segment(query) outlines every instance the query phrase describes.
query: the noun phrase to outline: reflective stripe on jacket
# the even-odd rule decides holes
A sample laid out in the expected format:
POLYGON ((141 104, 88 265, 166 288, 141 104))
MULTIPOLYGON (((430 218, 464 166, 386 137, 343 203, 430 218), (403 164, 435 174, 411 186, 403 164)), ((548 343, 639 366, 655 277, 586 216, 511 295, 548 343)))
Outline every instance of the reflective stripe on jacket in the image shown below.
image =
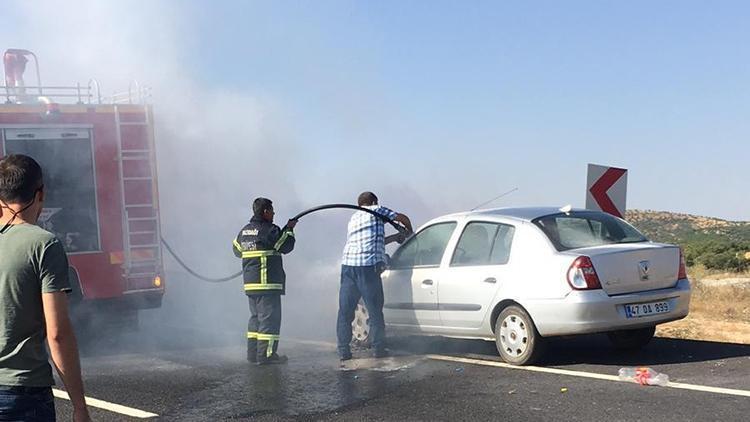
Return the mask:
POLYGON ((260 294, 285 294, 285 274, 281 255, 291 252, 294 248, 295 240, 293 231, 286 228, 282 230, 277 226, 254 216, 248 224, 243 227, 233 242, 233 252, 238 258, 242 258, 244 289, 247 295, 260 294))

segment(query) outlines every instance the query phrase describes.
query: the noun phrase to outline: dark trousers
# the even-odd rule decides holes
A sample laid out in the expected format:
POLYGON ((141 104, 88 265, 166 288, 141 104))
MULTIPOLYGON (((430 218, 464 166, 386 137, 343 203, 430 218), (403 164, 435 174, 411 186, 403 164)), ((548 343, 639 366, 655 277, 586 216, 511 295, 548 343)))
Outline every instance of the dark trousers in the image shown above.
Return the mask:
POLYGON ((251 315, 248 323, 247 342, 247 355, 249 360, 263 361, 269 357, 277 351, 280 337, 281 315, 281 294, 264 294, 262 295, 248 295, 249 303, 249 307, 251 315))
POLYGON ((385 350, 385 328, 383 312, 384 296, 382 282, 379 269, 375 265, 369 266, 350 266, 342 265, 341 272, 341 282, 339 296, 339 308, 337 322, 338 353, 341 358, 351 357, 350 344, 352 337, 352 324, 357 304, 362 297, 369 314, 370 335, 372 347, 377 351, 385 350))
POLYGON ((50 387, 28 387, 0 386, 0 421, 53 422, 56 420, 54 398, 50 387))

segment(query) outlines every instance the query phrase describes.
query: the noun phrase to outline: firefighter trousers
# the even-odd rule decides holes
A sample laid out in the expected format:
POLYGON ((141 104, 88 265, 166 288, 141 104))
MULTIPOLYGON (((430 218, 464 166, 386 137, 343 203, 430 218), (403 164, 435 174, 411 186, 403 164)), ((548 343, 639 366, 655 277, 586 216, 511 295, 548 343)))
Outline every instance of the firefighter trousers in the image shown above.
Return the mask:
POLYGON ((251 315, 248 323, 247 342, 247 360, 261 362, 267 359, 277 351, 280 337, 281 313, 281 294, 264 294, 262 295, 248 295, 250 313, 251 315))

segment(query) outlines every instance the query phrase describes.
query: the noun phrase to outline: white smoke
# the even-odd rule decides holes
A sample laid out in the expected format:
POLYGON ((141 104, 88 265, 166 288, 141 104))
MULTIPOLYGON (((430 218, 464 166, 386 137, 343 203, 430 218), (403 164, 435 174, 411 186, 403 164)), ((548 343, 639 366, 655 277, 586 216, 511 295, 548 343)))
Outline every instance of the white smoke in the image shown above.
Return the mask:
MULTIPOLYGON (((250 93, 217 89, 195 81, 190 69, 184 67, 182 58, 192 54, 181 40, 190 39, 188 18, 174 3, 171 7, 161 1, 109 2, 80 0, 64 2, 15 2, 13 10, 13 32, 0 28, 0 38, 10 44, 5 47, 30 49, 39 57, 43 85, 73 85, 76 81, 86 84, 90 77, 98 80, 105 96, 128 89, 133 80, 153 87, 162 225, 163 233, 187 262, 203 273, 221 276, 238 271, 240 262, 231 254, 231 240, 247 218, 252 197, 261 195, 276 198, 285 205, 294 206, 294 189, 288 169, 294 164, 295 155, 290 152, 291 141, 272 107, 250 93)), ((202 328, 232 327, 241 339, 247 315, 247 307, 239 281, 209 286, 188 276, 165 252, 167 292, 162 310, 144 313, 145 317, 202 328)), ((31 63, 26 73, 27 85, 36 85, 31 63)))
MULTIPOLYGON (((69 85, 95 78, 100 82, 103 96, 128 89, 135 81, 153 88, 162 226, 163 235, 192 268, 208 276, 224 276, 238 271, 241 263, 231 254, 231 240, 250 215, 251 199, 261 195, 274 200, 279 225, 298 211, 323 203, 339 202, 352 203, 361 190, 376 190, 384 204, 413 215, 416 223, 435 214, 416 193, 378 171, 350 172, 362 164, 357 162, 347 163, 344 150, 323 153, 331 158, 330 170, 310 157, 320 156, 313 141, 298 139, 293 119, 282 101, 250 92, 242 86, 230 88, 221 85, 222 69, 231 63, 211 63, 215 80, 200 80, 189 64, 201 59, 203 52, 190 50, 197 36, 192 29, 197 18, 179 3, 147 1, 111 2, 89 0, 13 2, 7 17, 14 25, 0 27, 0 37, 12 48, 25 48, 38 54, 43 85, 69 85), (328 172, 347 170, 355 177, 339 177, 328 172), (324 179, 324 186, 312 185, 324 179)), ((298 249, 285 259, 288 281, 283 330, 293 333, 318 333, 326 337, 333 337, 338 287, 338 262, 345 237, 346 223, 350 213, 333 211, 328 215, 307 216, 297 228, 298 249), (310 325, 310 313, 324 316, 310 325), (308 325, 298 326, 294 321, 307 321, 308 325)), ((209 284, 196 280, 180 268, 165 252, 167 292, 162 310, 144 312, 145 320, 195 327, 197 333, 226 330, 241 340, 248 312, 239 280, 221 284, 209 284)), ((32 84, 33 69, 27 68, 27 86, 32 84)), ((348 156, 361 154, 361 146, 348 156)))

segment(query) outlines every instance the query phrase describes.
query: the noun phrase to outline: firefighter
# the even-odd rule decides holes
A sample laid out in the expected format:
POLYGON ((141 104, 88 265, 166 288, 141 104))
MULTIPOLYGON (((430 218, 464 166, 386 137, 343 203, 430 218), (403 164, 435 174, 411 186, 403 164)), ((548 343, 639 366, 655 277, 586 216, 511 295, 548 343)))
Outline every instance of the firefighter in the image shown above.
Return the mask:
MULTIPOLYGON (((5 73, 6 94, 9 96, 15 95, 15 102, 27 102, 31 99, 26 95, 26 90, 23 77, 28 60, 25 55, 31 53, 24 50, 10 49, 3 54, 3 61, 5 73)), ((10 96, 7 101, 10 102, 10 96)))
POLYGON ((242 260, 244 287, 245 292, 248 297, 251 316, 248 323, 247 340, 247 361, 261 365, 287 362, 286 356, 277 354, 280 336, 281 314, 281 297, 285 292, 285 275, 281 255, 292 251, 295 244, 293 229, 298 221, 290 219, 282 230, 273 223, 274 213, 272 201, 263 197, 253 200, 253 216, 239 233, 233 243, 234 254, 242 260))

